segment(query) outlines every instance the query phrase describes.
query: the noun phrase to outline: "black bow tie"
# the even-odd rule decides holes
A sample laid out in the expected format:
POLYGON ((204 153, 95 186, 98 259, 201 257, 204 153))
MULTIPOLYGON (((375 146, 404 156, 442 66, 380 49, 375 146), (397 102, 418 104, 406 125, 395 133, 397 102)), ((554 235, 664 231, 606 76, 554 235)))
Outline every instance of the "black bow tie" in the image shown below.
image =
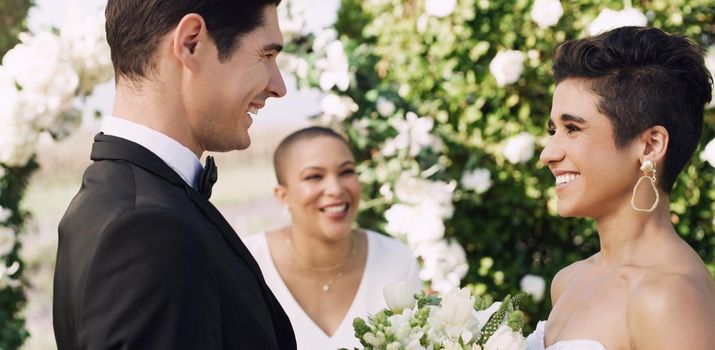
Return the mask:
POLYGON ((200 175, 198 185, 197 191, 203 195, 208 199, 210 198, 212 191, 212 186, 216 183, 218 174, 214 159, 211 155, 206 158, 206 163, 203 170, 200 175))

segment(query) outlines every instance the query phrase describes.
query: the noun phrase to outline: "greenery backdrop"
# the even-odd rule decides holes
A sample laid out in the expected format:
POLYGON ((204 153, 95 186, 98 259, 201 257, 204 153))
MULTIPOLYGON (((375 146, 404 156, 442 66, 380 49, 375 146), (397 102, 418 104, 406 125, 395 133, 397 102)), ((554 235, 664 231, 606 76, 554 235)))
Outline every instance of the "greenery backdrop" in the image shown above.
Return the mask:
MULTIPOLYGON (((519 290, 522 277, 532 274, 547 280, 544 298, 535 297, 525 306, 532 328, 537 320, 546 318, 551 307, 548 284, 557 271, 572 262, 589 256, 598 250, 598 238, 591 220, 559 218, 555 210, 554 178, 536 156, 547 140, 545 128, 549 114, 554 84, 550 69, 552 52, 559 42, 588 35, 588 29, 604 8, 618 11, 631 7, 647 17, 647 25, 686 35, 705 48, 712 46, 715 33, 715 6, 710 0, 636 1, 562 1, 563 14, 555 25, 539 27, 530 13, 538 1, 521 0, 503 1, 469 0, 449 1, 343 0, 336 24, 322 33, 307 33, 300 28, 302 9, 296 0, 288 3, 285 12, 289 43, 284 66, 295 74, 303 86, 319 86, 332 97, 325 99, 321 121, 344 129, 355 147, 366 203, 359 217, 359 225, 376 228, 406 239, 422 258, 421 241, 410 236, 418 228, 394 229, 391 208, 406 204, 416 206, 409 193, 398 193, 405 174, 437 184, 452 184, 452 215, 444 214, 444 238, 455 238, 466 251, 469 269, 461 282, 480 294, 488 294, 498 299, 519 290), (499 51, 520 50, 524 69, 515 82, 499 84, 490 66, 499 51), (341 67, 339 51, 323 43, 334 39, 342 44, 347 67, 341 67), (529 153, 529 142, 532 137, 536 149, 529 153), (395 139, 408 139, 395 149, 395 139), (341 73, 350 83, 341 85, 341 73), (455 4, 453 11, 438 12, 455 4)), ((715 137, 715 115, 711 108, 707 113, 702 142, 694 158, 681 175, 672 194, 672 222, 679 233, 698 253, 715 275, 715 242, 713 214, 715 210, 715 169, 698 156, 707 142, 715 137)), ((420 220, 425 210, 401 220, 420 220)))

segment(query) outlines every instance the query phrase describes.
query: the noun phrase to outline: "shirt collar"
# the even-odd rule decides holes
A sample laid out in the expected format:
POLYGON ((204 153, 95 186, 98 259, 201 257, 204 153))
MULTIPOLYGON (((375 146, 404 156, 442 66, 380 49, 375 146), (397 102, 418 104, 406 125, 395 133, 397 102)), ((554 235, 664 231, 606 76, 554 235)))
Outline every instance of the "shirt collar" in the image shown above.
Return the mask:
POLYGON ((103 134, 119 137, 138 144, 144 147, 159 157, 181 177, 186 183, 195 188, 197 187, 197 179, 203 168, 197 156, 185 146, 168 136, 143 125, 121 118, 110 116, 104 116, 100 130, 103 134))

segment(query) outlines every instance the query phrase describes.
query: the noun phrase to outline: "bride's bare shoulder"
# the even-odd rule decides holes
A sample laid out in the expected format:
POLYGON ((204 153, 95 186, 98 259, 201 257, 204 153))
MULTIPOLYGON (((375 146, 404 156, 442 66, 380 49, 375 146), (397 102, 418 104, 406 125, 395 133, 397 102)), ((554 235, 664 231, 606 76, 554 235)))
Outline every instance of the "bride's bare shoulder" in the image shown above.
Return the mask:
POLYGON ((715 284, 712 277, 703 266, 692 266, 690 268, 649 273, 630 293, 627 314, 631 337, 635 348, 642 349, 711 349, 715 341, 715 335, 712 331, 712 326, 715 322, 715 284))
POLYGON ((552 305, 555 305, 558 299, 566 288, 573 282, 574 277, 584 272, 592 262, 595 256, 582 260, 577 261, 561 269, 554 277, 551 284, 551 293, 552 305))

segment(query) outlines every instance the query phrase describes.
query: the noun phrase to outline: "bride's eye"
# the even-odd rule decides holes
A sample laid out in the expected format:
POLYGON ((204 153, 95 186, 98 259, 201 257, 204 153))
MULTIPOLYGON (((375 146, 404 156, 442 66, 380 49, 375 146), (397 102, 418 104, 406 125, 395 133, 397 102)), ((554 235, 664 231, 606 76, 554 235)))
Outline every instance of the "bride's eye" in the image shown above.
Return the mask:
POLYGON ((550 136, 554 136, 556 132, 556 128, 554 126, 550 126, 547 128, 547 132, 550 136))

